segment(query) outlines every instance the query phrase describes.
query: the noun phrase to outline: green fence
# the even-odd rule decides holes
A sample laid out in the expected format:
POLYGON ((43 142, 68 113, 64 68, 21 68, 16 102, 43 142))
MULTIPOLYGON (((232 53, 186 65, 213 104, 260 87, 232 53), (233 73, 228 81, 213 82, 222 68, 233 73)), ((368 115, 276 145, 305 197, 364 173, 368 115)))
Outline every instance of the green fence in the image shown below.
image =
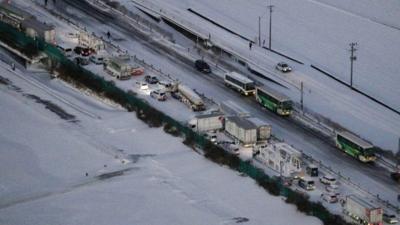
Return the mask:
POLYGON ((194 132, 190 128, 159 111, 131 92, 127 92, 117 87, 113 82, 107 81, 100 77, 74 63, 62 54, 62 52, 52 45, 39 38, 34 39, 25 35, 22 31, 1 22, 0 23, 0 40, 24 53, 29 54, 37 53, 38 51, 46 53, 49 58, 51 69, 58 71, 62 79, 72 82, 77 85, 90 89, 98 94, 108 98, 118 103, 129 111, 135 111, 138 118, 150 125, 148 126, 158 127, 168 125, 169 129, 172 127, 177 133, 185 138, 184 143, 191 146, 201 148, 204 152, 205 157, 219 164, 226 165, 235 170, 247 175, 253 179, 263 188, 273 195, 285 196, 287 202, 297 205, 298 210, 310 215, 316 216, 323 221, 325 225, 337 225, 346 224, 341 217, 332 214, 324 208, 321 204, 308 201, 308 197, 303 194, 292 190, 283 185, 279 178, 270 177, 261 169, 256 167, 249 162, 240 160, 237 156, 228 153, 218 146, 214 145, 202 136, 194 132))

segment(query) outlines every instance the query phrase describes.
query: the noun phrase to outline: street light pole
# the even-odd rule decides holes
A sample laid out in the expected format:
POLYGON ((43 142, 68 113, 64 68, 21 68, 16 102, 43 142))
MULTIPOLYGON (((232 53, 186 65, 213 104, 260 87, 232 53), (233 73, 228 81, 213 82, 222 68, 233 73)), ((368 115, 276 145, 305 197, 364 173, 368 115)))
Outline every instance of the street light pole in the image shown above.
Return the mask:
POLYGON ((303 87, 304 89, 303 81, 301 81, 301 88, 300 86, 301 97, 300 101, 301 105, 301 110, 303 113, 303 100, 304 92, 303 87))
POLYGON ((357 52, 357 49, 355 48, 357 45, 357 43, 356 42, 352 42, 351 44, 350 42, 350 48, 351 46, 350 52, 351 50, 350 63, 351 63, 350 66, 351 67, 350 70, 351 70, 350 73, 350 86, 352 89, 353 85, 353 62, 356 61, 357 57, 354 54, 356 50, 357 52))
POLYGON ((271 51, 271 47, 272 31, 272 10, 273 12, 272 8, 275 6, 271 5, 268 5, 267 8, 269 8, 269 17, 270 15, 269 22, 269 48, 271 51))
POLYGON ((259 15, 258 20, 258 41, 260 47, 261 45, 261 18, 259 15))

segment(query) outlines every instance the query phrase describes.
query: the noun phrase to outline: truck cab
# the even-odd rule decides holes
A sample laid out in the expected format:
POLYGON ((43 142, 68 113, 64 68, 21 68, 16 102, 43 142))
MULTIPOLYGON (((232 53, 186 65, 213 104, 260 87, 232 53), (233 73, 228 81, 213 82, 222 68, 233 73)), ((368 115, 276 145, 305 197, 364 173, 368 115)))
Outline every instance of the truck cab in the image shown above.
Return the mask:
POLYGON ((313 180, 309 177, 302 177, 304 178, 300 178, 298 182, 298 185, 302 188, 308 191, 314 190, 315 188, 315 184, 314 180, 313 180))

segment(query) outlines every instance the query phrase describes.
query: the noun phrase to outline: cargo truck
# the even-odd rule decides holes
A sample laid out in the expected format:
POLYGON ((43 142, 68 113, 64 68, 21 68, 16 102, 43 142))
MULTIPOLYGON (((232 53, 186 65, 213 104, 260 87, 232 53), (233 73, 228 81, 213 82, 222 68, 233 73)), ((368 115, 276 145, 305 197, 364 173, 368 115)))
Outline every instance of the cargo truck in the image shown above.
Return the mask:
POLYGON ((382 219, 383 212, 382 208, 371 203, 357 196, 353 195, 348 195, 350 196, 346 196, 346 200, 344 206, 343 211, 346 216, 346 220, 351 223, 362 225, 368 224, 369 225, 383 225, 383 217, 382 219))
POLYGON ((112 76, 116 77, 118 79, 122 80, 126 80, 131 78, 131 66, 129 65, 125 62, 124 61, 117 58, 113 58, 109 60, 104 64, 104 70, 112 76))
POLYGON ((229 135, 238 140, 245 146, 250 146, 256 143, 257 141, 257 126, 245 118, 236 116, 232 116, 230 117, 226 117, 225 124, 225 130, 228 134, 229 135))
POLYGON ((218 130, 223 129, 224 115, 225 114, 218 112, 215 113, 207 114, 197 115, 192 119, 188 122, 189 126, 196 132, 202 133, 204 132, 218 130))
POLYGON ((205 105, 202 99, 195 91, 188 87, 182 84, 177 84, 176 84, 174 89, 173 87, 174 96, 179 95, 179 99, 188 106, 194 111, 202 111, 206 110, 205 105))

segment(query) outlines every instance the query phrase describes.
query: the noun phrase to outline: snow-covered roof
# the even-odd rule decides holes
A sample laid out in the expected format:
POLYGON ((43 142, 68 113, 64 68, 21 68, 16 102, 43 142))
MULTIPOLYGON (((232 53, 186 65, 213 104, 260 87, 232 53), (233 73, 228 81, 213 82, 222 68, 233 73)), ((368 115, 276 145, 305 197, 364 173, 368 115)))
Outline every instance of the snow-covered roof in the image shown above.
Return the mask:
POLYGON ((221 112, 216 112, 218 113, 204 114, 200 114, 195 116, 195 118, 199 119, 206 118, 219 117, 225 115, 221 112))
POLYGON ((247 117, 246 119, 251 122, 258 127, 269 126, 270 126, 270 124, 256 117, 247 117))
POLYGON ((257 126, 245 118, 240 117, 236 116, 231 116, 233 117, 227 117, 227 120, 232 122, 236 124, 237 126, 247 130, 256 129, 257 129, 257 126))
POLYGON ((243 75, 233 71, 232 72, 226 73, 225 76, 229 76, 243 83, 254 83, 254 81, 243 75))
POLYGON ((338 135, 342 136, 347 139, 348 139, 353 142, 365 149, 370 148, 374 147, 373 146, 372 144, 362 139, 354 134, 351 133, 347 131, 343 131, 341 132, 337 132, 338 135))
POLYGON ((257 87, 257 93, 260 89, 263 93, 264 92, 269 95, 270 95, 275 98, 282 102, 285 101, 290 101, 290 98, 285 95, 278 92, 270 88, 265 87, 261 88, 262 87, 257 87))
POLYGON ((39 21, 34 18, 28 18, 30 19, 26 19, 22 22, 22 26, 26 28, 31 28, 35 30, 36 32, 41 33, 46 32, 44 31, 49 31, 54 30, 54 26, 50 24, 43 23, 39 21))

